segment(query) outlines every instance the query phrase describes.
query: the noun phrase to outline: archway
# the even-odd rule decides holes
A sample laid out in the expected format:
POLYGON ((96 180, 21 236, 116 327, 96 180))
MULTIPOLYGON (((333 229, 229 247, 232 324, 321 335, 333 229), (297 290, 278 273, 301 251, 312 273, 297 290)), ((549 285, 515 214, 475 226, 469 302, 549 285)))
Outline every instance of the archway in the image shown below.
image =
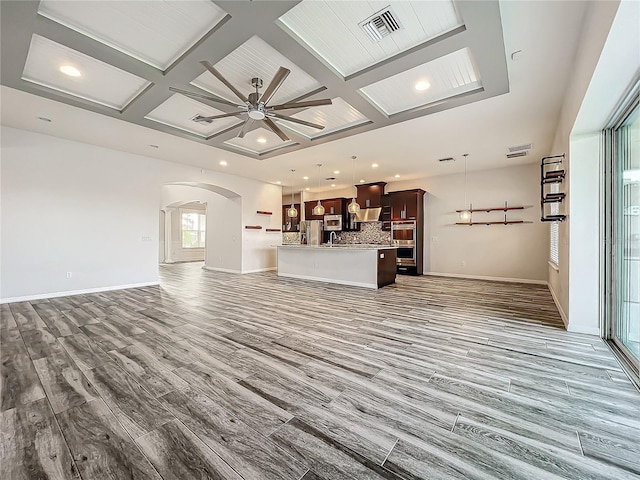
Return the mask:
POLYGON ((217 185, 195 182, 172 182, 162 186, 161 199, 161 214, 162 218, 160 240, 160 262, 171 263, 178 261, 204 261, 204 267, 210 269, 235 272, 240 272, 242 267, 242 198, 237 193, 217 185))

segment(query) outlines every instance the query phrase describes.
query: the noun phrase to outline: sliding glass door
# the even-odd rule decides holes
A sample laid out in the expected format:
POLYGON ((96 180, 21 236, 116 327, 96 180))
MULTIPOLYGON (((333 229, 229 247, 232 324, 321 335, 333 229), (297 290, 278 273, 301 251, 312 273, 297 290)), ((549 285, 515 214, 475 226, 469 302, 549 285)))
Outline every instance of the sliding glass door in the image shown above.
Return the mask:
POLYGON ((612 217, 607 223, 609 227, 609 248, 608 271, 610 293, 609 302, 610 338, 626 358, 630 367, 637 373, 640 365, 640 109, 637 95, 626 105, 615 126, 607 133, 611 142, 609 176, 610 193, 607 211, 612 217))

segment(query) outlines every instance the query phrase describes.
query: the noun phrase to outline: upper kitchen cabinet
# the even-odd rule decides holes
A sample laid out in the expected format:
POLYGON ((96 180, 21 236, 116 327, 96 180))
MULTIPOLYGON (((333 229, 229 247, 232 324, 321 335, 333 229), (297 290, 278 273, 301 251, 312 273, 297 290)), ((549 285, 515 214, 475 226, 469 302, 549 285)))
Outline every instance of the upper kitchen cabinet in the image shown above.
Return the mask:
POLYGON ((415 220, 422 219, 424 206, 424 197, 425 191, 421 189, 408 190, 388 193, 388 202, 389 216, 390 221, 405 220, 415 220))
POLYGON ((321 200, 321 204, 325 209, 324 215, 313 215, 313 209, 317 204, 317 200, 305 202, 305 220, 323 220, 325 215, 344 215, 346 211, 346 198, 333 198, 331 199, 325 199, 321 200))
POLYGON ((357 201, 361 208, 377 208, 382 207, 382 197, 384 193, 384 187, 386 186, 386 182, 376 182, 367 184, 357 185, 357 201))
POLYGON ((282 205, 282 227, 283 231, 290 232, 296 232, 300 230, 299 226, 300 222, 301 213, 300 204, 294 204, 295 208, 297 209, 298 213, 297 217, 288 217, 287 212, 291 205, 282 205))

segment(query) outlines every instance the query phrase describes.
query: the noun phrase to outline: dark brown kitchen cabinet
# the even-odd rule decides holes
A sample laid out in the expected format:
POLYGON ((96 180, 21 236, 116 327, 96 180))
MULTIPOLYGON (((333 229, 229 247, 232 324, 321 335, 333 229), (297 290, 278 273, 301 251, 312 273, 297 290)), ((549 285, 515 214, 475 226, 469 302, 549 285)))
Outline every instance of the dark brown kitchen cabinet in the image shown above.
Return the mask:
POLYGON ((325 210, 324 215, 313 215, 313 209, 317 204, 317 200, 305 202, 305 220, 323 220, 325 215, 345 215, 347 206, 347 198, 333 198, 331 199, 324 199, 320 201, 325 210))
POLYGON ((415 220, 421 218, 423 215, 423 204, 425 191, 421 189, 415 189, 413 190, 409 190, 394 192, 387 194, 389 198, 389 215, 391 221, 404 220, 415 220))
POLYGON ((357 201, 361 208, 378 208, 382 206, 381 202, 384 191, 384 187, 386 186, 386 182, 376 182, 373 183, 357 185, 357 201))
POLYGON ((295 208, 297 209, 298 213, 297 217, 291 218, 287 216, 287 211, 291 205, 290 204, 282 206, 282 230, 286 232, 295 232, 300 230, 299 225, 300 224, 301 212, 300 204, 294 204, 295 208))

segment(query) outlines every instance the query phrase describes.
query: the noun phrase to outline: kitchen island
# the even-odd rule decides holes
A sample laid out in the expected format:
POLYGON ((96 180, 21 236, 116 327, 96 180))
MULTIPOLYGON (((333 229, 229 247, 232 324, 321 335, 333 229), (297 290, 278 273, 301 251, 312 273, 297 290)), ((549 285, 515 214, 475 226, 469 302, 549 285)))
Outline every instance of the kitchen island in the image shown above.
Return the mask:
POLYGON ((384 245, 341 244, 333 245, 284 245, 278 246, 277 265, 277 272, 278 276, 320 281, 375 289, 395 283, 396 269, 396 247, 384 245))

